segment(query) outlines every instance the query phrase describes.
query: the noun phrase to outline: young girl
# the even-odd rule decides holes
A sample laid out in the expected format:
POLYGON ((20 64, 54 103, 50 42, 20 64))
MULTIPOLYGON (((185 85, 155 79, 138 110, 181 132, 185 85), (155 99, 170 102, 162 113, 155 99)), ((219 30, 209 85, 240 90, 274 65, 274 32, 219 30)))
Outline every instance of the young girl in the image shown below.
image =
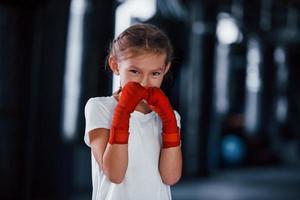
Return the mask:
POLYGON ((85 107, 86 127, 84 139, 86 144, 91 147, 92 157, 93 200, 167 200, 171 199, 170 185, 175 184, 181 178, 182 164, 182 156, 180 144, 180 115, 172 109, 168 99, 160 88, 162 82, 171 65, 172 49, 168 37, 155 26, 148 24, 137 24, 128 28, 123 32, 112 42, 107 62, 114 74, 120 76, 120 90, 108 97, 97 97, 89 99, 85 107))

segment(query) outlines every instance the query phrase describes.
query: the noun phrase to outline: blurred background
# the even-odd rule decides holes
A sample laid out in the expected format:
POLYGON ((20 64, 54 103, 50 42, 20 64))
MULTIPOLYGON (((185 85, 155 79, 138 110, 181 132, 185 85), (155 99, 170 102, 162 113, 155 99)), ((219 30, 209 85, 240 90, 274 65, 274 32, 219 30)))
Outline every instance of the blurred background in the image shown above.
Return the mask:
POLYGON ((104 67, 109 43, 114 37, 131 24, 142 22, 155 24, 168 34, 174 46, 175 54, 171 76, 164 83, 163 88, 182 117, 182 145, 184 157, 184 168, 182 180, 172 188, 173 200, 205 200, 300 199, 300 21, 300 0, 112 0, 0 0, 0 199, 51 200, 67 199, 74 200, 91 200, 92 187, 91 182, 90 150, 83 142, 85 124, 84 113, 84 105, 90 97, 111 95, 113 90, 118 86, 111 72, 104 67))

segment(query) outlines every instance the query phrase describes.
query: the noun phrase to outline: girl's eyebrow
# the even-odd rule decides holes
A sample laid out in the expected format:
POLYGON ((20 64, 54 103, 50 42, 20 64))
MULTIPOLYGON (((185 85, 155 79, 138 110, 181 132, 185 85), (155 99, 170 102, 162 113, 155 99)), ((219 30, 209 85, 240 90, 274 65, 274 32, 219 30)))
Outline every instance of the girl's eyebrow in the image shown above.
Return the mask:
POLYGON ((162 67, 158 67, 158 68, 151 70, 154 71, 163 71, 165 69, 162 67))
POLYGON ((139 69, 141 69, 135 66, 131 65, 130 65, 129 68, 139 69))
MULTIPOLYGON (((159 67, 157 68, 156 68, 150 71, 163 71, 164 69, 164 67, 159 67)), ((142 70, 140 68, 132 65, 128 68, 132 68, 138 70, 142 70)))

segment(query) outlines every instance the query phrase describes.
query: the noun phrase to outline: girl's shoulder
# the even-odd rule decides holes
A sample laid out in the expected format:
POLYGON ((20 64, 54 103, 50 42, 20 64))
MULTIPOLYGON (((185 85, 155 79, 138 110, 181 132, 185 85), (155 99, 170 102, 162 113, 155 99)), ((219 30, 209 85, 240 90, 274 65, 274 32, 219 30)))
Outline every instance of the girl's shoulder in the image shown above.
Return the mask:
POLYGON ((98 108, 103 110, 104 109, 110 112, 111 111, 113 111, 117 103, 117 100, 112 96, 107 96, 103 97, 93 97, 88 100, 86 104, 86 109, 87 107, 92 108, 98 108))

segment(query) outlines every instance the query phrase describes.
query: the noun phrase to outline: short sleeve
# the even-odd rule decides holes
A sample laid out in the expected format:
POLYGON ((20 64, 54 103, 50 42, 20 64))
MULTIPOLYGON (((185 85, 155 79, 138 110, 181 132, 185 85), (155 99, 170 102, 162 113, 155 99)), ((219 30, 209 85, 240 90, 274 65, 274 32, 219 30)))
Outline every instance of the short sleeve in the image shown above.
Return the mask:
POLYGON ((105 107, 103 103, 96 98, 92 98, 87 101, 85 108, 85 123, 86 121, 84 140, 87 145, 90 146, 89 135, 88 135, 91 130, 98 128, 103 128, 110 129, 111 123, 111 114, 107 108, 105 107))
POLYGON ((181 118, 178 112, 174 110, 175 115, 177 124, 178 127, 181 128, 181 121, 180 123, 181 118))

